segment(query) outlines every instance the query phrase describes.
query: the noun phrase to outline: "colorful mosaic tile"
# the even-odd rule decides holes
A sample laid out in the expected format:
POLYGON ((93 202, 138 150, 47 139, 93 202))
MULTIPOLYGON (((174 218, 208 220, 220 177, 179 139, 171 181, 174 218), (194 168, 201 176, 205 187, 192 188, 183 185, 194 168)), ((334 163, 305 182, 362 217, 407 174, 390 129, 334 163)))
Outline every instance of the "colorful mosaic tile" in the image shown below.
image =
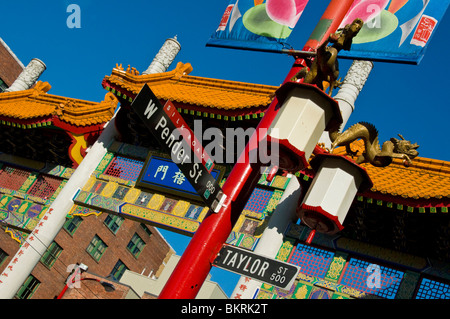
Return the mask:
POLYGON ((184 217, 190 205, 190 203, 185 201, 180 200, 178 201, 177 201, 172 211, 173 214, 177 216, 184 217))
POLYGON ((259 188, 255 188, 246 205, 243 210, 250 210, 259 213, 263 213, 273 193, 273 191, 259 188))
POLYGON ((185 217, 188 218, 196 220, 198 219, 203 208, 203 207, 191 204, 188 208, 186 212, 185 217))
POLYGON ((257 295, 255 299, 274 299, 275 296, 274 295, 272 292, 261 289, 257 292, 257 295))
POLYGON ((232 231, 229 235, 226 241, 226 243, 231 245, 235 245, 235 244, 237 241, 237 236, 236 232, 232 231))
POLYGON ((296 287, 295 282, 288 291, 277 287, 274 287, 273 291, 276 296, 277 299, 290 299, 296 289, 296 287))
POLYGON ((279 188, 281 189, 285 189, 290 180, 289 178, 282 176, 275 176, 275 177, 270 184, 271 187, 279 188))
POLYGON ((290 263, 297 265, 301 267, 300 272, 316 277, 320 278, 324 278, 333 259, 334 253, 308 245, 299 244, 290 259, 290 263))
POLYGON ((136 159, 127 158, 120 156, 116 156, 111 162, 107 168, 104 173, 105 175, 109 175, 130 181, 136 181, 143 167, 144 163, 143 161, 135 160, 136 159))
POLYGON ((74 216, 85 216, 94 215, 99 216, 102 212, 78 205, 73 205, 73 206, 68 215, 68 219, 70 216, 70 218, 74 216))
POLYGON ((331 300, 332 299, 354 299, 350 296, 345 294, 339 293, 335 293, 337 292, 333 293, 331 300))
POLYGON ((337 282, 346 264, 346 259, 342 256, 334 256, 328 271, 326 275, 325 279, 337 282))
POLYGON ((309 296, 312 290, 313 286, 302 283, 299 282, 296 286, 293 294, 292 295, 292 299, 308 299, 309 296))
POLYGON ((331 299, 332 292, 328 291, 329 290, 319 288, 317 287, 313 287, 308 299, 331 299))
POLYGON ((175 206, 177 202, 176 200, 168 198, 166 198, 163 202, 159 209, 163 211, 168 213, 172 212, 172 211, 175 206))
POLYGON ((153 194, 146 192, 140 192, 140 193, 135 202, 133 202, 137 205, 145 207, 149 204, 149 202, 151 199, 153 195, 153 194))
POLYGON ((420 283, 418 291, 415 299, 450 299, 450 285, 440 282, 426 278, 423 278, 420 283))
POLYGON ((276 208, 283 194, 283 191, 278 190, 274 190, 272 195, 264 210, 264 214, 272 214, 273 212, 276 208))
POLYGON ((128 193, 129 189, 129 188, 123 186, 119 186, 116 190, 112 196, 112 197, 116 199, 123 200, 126 194, 128 193))
POLYGON ((176 232, 178 231, 187 234, 185 233, 193 234, 198 228, 200 224, 199 222, 169 214, 164 213, 150 209, 130 204, 125 204, 121 206, 120 213, 123 214, 153 222, 154 223, 170 227, 176 232))
POLYGON ((239 247, 247 249, 252 250, 255 248, 259 240, 259 239, 249 235, 244 235, 242 238, 242 239, 239 244, 239 247))
POLYGON ((100 194, 104 197, 112 197, 112 196, 116 190, 119 185, 117 183, 113 182, 108 182, 103 189, 100 194))
POLYGON ((259 221, 247 218, 244 218, 244 220, 241 227, 240 226, 239 232, 244 233, 249 235, 253 235, 254 234, 256 229, 259 225, 260 223, 259 221))
POLYGON ((129 188, 129 190, 124 198, 124 201, 130 203, 134 203, 137 199, 140 196, 141 192, 139 189, 133 188, 129 188))
POLYGON ((352 258, 349 261, 344 273, 341 278, 340 284, 350 287, 363 292, 368 293, 389 299, 394 299, 404 274, 403 272, 383 266, 372 264, 366 261, 352 258))
POLYGON ((96 176, 97 175, 103 173, 107 167, 108 167, 110 162, 111 162, 114 157, 114 155, 115 154, 107 152, 109 153, 106 153, 102 160, 97 167, 95 171, 96 176))
MULTIPOLYGON (((37 225, 44 214, 48 206, 30 200, 29 197, 25 198, 19 198, 8 195, 0 194, 0 221, 4 221, 5 223, 32 231, 37 225)), ((22 244, 28 234, 8 227, 6 227, 6 232, 10 234, 13 239, 22 244)))
POLYGON ((295 241, 287 239, 289 240, 285 240, 282 245, 277 254, 276 259, 282 261, 286 261, 288 260, 291 253, 294 248, 294 242, 295 241))

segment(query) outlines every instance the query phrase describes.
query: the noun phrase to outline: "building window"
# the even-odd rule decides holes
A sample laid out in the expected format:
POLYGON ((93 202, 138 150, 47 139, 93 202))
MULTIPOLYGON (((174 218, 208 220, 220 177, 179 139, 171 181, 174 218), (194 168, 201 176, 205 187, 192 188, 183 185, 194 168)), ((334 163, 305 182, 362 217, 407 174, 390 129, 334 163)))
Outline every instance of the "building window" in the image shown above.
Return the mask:
POLYGON ((52 242, 51 244, 43 256, 42 255, 41 261, 46 267, 51 268, 61 253, 63 249, 55 242, 52 242))
POLYGON ((4 92, 8 87, 0 77, 0 93, 4 92))
POLYGON ((104 223, 115 235, 122 224, 124 220, 125 219, 121 217, 116 215, 107 215, 106 219, 105 219, 104 223))
POLYGON ((82 222, 82 218, 78 216, 74 216, 73 218, 67 220, 63 226, 66 231, 71 235, 73 235, 81 223, 82 222))
POLYGON ((423 278, 419 286, 415 299, 450 299, 450 285, 427 278, 423 278))
POLYGON ((140 223, 140 225, 141 227, 148 236, 151 236, 152 234, 151 230, 147 227, 148 226, 142 223, 140 223))
POLYGON ((0 267, 6 259, 7 259, 8 255, 6 252, 1 249, 0 250, 0 267))
POLYGON ((30 275, 26 280, 22 286, 18 291, 16 295, 16 298, 21 299, 30 299, 40 284, 40 283, 34 276, 30 275))
POLYGON ((31 172, 25 170, 5 165, 0 171, 0 187, 18 191, 22 186, 28 178, 31 172))
POLYGON ((120 178, 126 180, 132 181, 136 181, 143 167, 144 163, 143 161, 136 160, 119 156, 116 156, 105 171, 104 174, 107 175, 120 178))
POLYGON ((138 258, 138 257, 142 251, 145 245, 145 242, 135 233, 130 242, 128 243, 127 248, 133 255, 134 257, 138 258))
POLYGON ((31 195, 46 199, 50 198, 53 195, 60 185, 62 181, 63 180, 52 176, 42 175, 40 175, 37 179, 36 181, 27 193, 31 195))
POLYGON ((126 270, 128 270, 128 267, 119 259, 117 263, 115 265, 109 276, 110 276, 115 280, 119 281, 123 275, 126 270))
POLYGON ((102 256, 106 250, 107 246, 96 234, 86 250, 96 261, 99 261, 102 256))

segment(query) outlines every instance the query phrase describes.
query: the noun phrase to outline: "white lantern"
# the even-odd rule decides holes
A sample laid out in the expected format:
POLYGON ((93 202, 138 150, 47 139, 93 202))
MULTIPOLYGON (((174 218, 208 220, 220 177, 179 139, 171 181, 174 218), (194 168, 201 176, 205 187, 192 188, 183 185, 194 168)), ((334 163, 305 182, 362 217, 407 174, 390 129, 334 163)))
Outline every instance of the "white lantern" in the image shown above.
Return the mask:
POLYGON ((320 89, 313 85, 300 83, 287 82, 276 91, 278 102, 280 109, 268 130, 268 142, 272 143, 275 142, 279 144, 279 167, 293 173, 303 168, 308 166, 308 160, 323 132, 338 129, 343 120, 337 102, 320 89))
POLYGON ((325 153, 316 155, 314 159, 311 161, 311 165, 317 172, 314 179, 297 210, 298 215, 302 222, 312 229, 325 234, 333 234, 343 229, 343 223, 357 192, 371 188, 373 185, 365 169, 360 166, 345 156, 335 155, 325 153))

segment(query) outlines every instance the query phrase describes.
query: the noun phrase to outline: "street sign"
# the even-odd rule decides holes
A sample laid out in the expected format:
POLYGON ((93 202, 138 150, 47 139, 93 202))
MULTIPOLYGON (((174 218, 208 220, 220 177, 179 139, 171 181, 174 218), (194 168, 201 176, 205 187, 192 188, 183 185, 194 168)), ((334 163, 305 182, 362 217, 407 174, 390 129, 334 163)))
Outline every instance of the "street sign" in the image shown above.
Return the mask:
MULTIPOLYGON (((194 202, 202 201, 196 190, 195 190, 176 164, 169 158, 159 156, 149 152, 143 168, 136 182, 136 186, 163 193, 169 193, 181 198, 184 198, 194 202)), ((224 167, 215 166, 215 168, 210 173, 215 179, 220 181, 223 177, 225 171, 224 167)))
POLYGON ((171 156, 172 161, 177 164, 181 171, 208 207, 217 213, 226 198, 219 185, 219 181, 210 173, 214 166, 211 159, 179 113, 171 102, 169 101, 163 106, 146 83, 134 100, 131 106, 155 138, 160 144, 171 156))
POLYGON ((252 252, 228 245, 224 245, 215 259, 212 265, 220 268, 225 269, 243 276, 249 277, 266 283, 283 289, 289 289, 293 284, 300 269, 300 267, 288 263, 258 255, 252 252))

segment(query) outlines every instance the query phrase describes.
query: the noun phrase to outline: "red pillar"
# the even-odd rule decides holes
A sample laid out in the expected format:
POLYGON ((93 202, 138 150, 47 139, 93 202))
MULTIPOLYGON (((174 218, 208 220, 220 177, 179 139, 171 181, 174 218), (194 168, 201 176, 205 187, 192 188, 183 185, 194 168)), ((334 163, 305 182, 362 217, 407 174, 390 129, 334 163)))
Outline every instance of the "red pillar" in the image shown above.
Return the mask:
MULTIPOLYGON (((191 240, 168 281, 160 294, 159 299, 194 299, 210 271, 213 261, 223 245, 226 241, 257 183, 260 177, 261 163, 251 163, 248 157, 251 153, 259 150, 251 147, 258 144, 261 138, 257 133, 261 129, 267 130, 273 121, 279 109, 275 107, 279 104, 275 97, 268 110, 257 127, 256 132, 251 138, 240 158, 233 168, 222 189, 227 198, 225 205, 216 213, 208 213, 191 240)), ((329 34, 334 33, 352 4, 354 0, 331 0, 319 23, 304 48, 305 51, 314 51, 322 41, 328 38, 329 34)), ((297 59, 283 82, 288 82, 305 64, 304 59, 297 59)))

